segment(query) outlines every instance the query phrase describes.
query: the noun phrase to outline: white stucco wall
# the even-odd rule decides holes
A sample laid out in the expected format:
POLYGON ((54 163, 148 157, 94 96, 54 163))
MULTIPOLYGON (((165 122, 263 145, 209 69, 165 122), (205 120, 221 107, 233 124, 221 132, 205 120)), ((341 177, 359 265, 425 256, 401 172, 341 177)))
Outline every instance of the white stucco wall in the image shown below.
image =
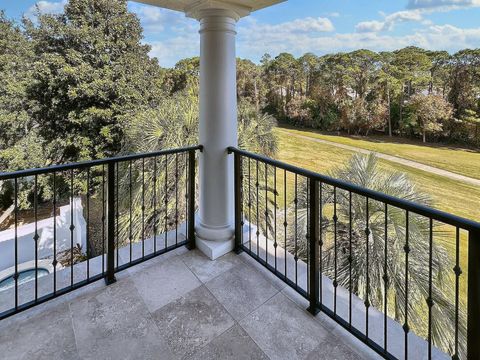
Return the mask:
MULTIPOLYGON (((18 264, 34 260, 35 258, 35 243, 34 239, 35 231, 35 223, 30 223, 18 227, 17 233, 18 253, 18 264)), ((56 239, 57 253, 63 251, 70 249, 71 241, 70 227, 71 223, 71 204, 59 207, 60 213, 56 218, 56 239)), ((38 243, 38 259, 53 257, 54 235, 53 237, 54 218, 52 217, 47 219, 39 221, 37 224, 39 238, 38 243)), ((0 271, 15 265, 15 229, 11 229, 0 232, 0 271)), ((73 198, 73 224, 75 228, 73 232, 73 241, 74 245, 79 244, 84 252, 86 249, 86 222, 83 216, 83 207, 80 198, 73 198)))

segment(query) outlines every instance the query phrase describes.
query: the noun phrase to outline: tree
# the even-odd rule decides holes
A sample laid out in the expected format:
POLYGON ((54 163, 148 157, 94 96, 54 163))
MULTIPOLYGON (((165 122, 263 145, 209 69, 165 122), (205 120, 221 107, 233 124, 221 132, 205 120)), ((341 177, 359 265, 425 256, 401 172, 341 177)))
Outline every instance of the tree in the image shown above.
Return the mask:
POLYGON ((184 90, 190 86, 199 84, 200 64, 200 58, 198 57, 183 59, 176 63, 174 68, 167 70, 166 74, 164 78, 164 87, 168 93, 173 94, 176 92, 184 90))
POLYGON ((393 64, 394 57, 392 53, 388 52, 382 52, 380 55, 380 68, 377 75, 376 83, 380 88, 383 93, 386 102, 388 118, 387 125, 388 123, 388 134, 390 137, 393 135, 392 112, 392 97, 398 97, 403 90, 401 81, 395 77, 396 68, 393 64))
POLYGON ((480 110, 480 104, 478 100, 480 96, 480 49, 474 50, 462 50, 452 56, 450 67, 450 91, 448 95, 448 99, 455 109, 455 116, 458 118, 462 117, 467 109, 480 110))
POLYGON ((0 171, 11 170, 43 165, 42 152, 35 144, 38 133, 35 125, 32 121, 28 107, 29 100, 27 93, 27 88, 32 80, 32 59, 33 55, 31 44, 17 25, 6 18, 4 13, 0 11, 0 55, 0 109, 0 171), (35 147, 35 151, 25 151, 30 146, 35 147))
POLYGON ((407 100, 416 92, 419 92, 427 87, 430 77, 431 61, 426 52, 422 49, 412 46, 394 52, 394 58, 392 63, 395 69, 395 75, 402 83, 403 88, 398 99, 400 112, 399 115, 399 120, 400 126, 403 126, 403 111, 405 103, 405 96, 407 100))
POLYGON ((427 134, 435 134, 441 132, 443 128, 442 121, 447 120, 452 116, 453 112, 452 106, 441 97, 436 95, 427 95, 417 94, 412 97, 409 103, 410 117, 415 125, 416 129, 421 133, 423 141, 425 144, 427 134))
POLYGON ((360 99, 364 99, 367 95, 374 80, 376 72, 379 66, 378 65, 379 57, 377 53, 367 50, 358 50, 346 55, 347 66, 346 71, 349 77, 351 87, 354 92, 356 97, 358 96, 360 99))
POLYGON ((141 107, 158 105, 161 81, 161 71, 156 61, 149 58, 148 53, 150 48, 142 43, 142 30, 138 17, 127 11, 127 0, 110 1, 106 0, 71 0, 66 4, 64 13, 57 15, 39 15, 36 23, 25 20, 28 35, 32 40, 35 53, 34 78, 28 89, 28 95, 32 102, 32 116, 39 127, 39 132, 43 139, 49 163, 57 163, 109 156, 118 152, 121 148, 123 134, 130 120, 141 107))
POLYGON ((249 60, 243 59, 237 59, 237 96, 239 100, 246 99, 255 105, 257 111, 260 111, 261 103, 261 99, 264 95, 266 89, 262 85, 261 72, 261 68, 249 60))
MULTIPOLYGON (((186 156, 172 157, 158 159, 157 166, 161 171, 154 172, 154 167, 151 161, 145 164, 145 184, 157 184, 155 194, 152 186, 146 186, 143 194, 143 178, 142 164, 139 162, 132 164, 132 181, 130 177, 130 171, 128 163, 122 170, 122 175, 120 193, 126 194, 120 207, 120 244, 127 242, 131 234, 133 242, 141 240, 142 232, 146 239, 154 235, 154 229, 165 229, 165 215, 156 216, 152 205, 155 197, 159 213, 167 215, 167 230, 174 229, 178 218, 179 223, 185 220, 185 196, 176 196, 177 188, 181 193, 186 186, 188 172, 186 166, 186 156), (142 228, 142 204, 146 204, 144 216, 146 228, 142 228), (179 199, 178 206, 173 202, 164 199, 179 199), (130 222, 130 202, 132 202, 132 221, 130 222), (132 187, 132 198, 130 198, 130 183, 132 187)), ((163 98, 157 108, 145 110, 137 116, 126 131, 123 153, 146 153, 162 149, 176 148, 198 144, 199 107, 198 96, 198 87, 193 85, 170 96, 163 98)), ((276 139, 272 131, 276 123, 272 116, 257 112, 254 106, 250 102, 243 100, 238 105, 238 119, 239 147, 268 156, 273 156, 277 149, 276 139)), ((265 202, 264 191, 260 191, 259 198, 262 206, 265 202)), ((264 210, 259 214, 259 219, 265 219, 264 210)), ((264 170, 260 168, 260 174, 265 174, 264 170)), ((259 220, 259 224, 264 224, 265 220, 259 220)), ((257 221, 254 216, 251 221, 257 221)))
MULTIPOLYGON (((367 209, 366 197, 352 194, 351 200, 348 192, 338 189, 335 193, 331 186, 322 184, 322 197, 321 230, 324 241, 322 263, 324 275, 332 279, 336 277, 338 285, 348 289, 364 300, 368 299, 371 305, 380 310, 384 309, 384 299, 385 293, 389 300, 388 315, 400 322, 404 321, 407 308, 410 328, 418 335, 427 337, 428 319, 425 315, 427 310, 426 305, 429 298, 429 282, 428 269, 430 249, 430 223, 428 219, 411 213, 408 219, 409 249, 408 277, 409 281, 408 296, 410 300, 406 309, 404 304, 406 295, 405 282, 406 275, 405 250, 407 226, 405 211, 392 206, 388 206, 386 215, 384 204, 377 201, 369 200, 367 209), (366 261, 367 246, 369 253, 369 265, 367 270, 366 261), (352 259, 352 277, 350 278, 350 259, 352 259), (369 290, 367 291, 367 271, 369 280, 369 290), (335 206, 337 221, 333 220, 335 206), (387 279, 384 272, 385 265, 387 269, 387 279), (387 244, 387 257, 385 257, 385 248, 387 244), (333 239, 336 230, 336 243, 333 239)), ((435 305, 432 309, 432 334, 433 344, 446 352, 453 352, 455 325, 454 285, 449 273, 454 266, 443 244, 445 232, 434 227, 433 232, 435 240, 432 244, 432 278, 436 280, 432 297, 435 305)), ((387 171, 379 166, 377 158, 373 154, 367 155, 356 154, 350 159, 349 163, 333 172, 331 176, 356 185, 403 199, 426 205, 432 205, 431 199, 416 186, 404 173, 387 171)), ((305 182, 299 191, 298 204, 298 221, 297 236, 289 236, 298 239, 296 244, 291 243, 287 244, 290 252, 297 252, 299 258, 306 260, 308 255, 308 244, 306 238, 308 227, 308 189, 305 182)), ((465 354, 466 334, 466 315, 464 310, 460 310, 459 327, 460 354, 465 354)), ((292 205, 289 211, 294 212, 292 205)))

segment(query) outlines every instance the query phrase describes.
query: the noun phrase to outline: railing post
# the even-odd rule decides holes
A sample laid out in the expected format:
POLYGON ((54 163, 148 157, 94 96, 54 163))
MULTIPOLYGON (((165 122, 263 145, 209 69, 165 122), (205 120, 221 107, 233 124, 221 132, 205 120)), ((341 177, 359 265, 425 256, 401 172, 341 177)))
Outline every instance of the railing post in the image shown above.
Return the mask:
POLYGON ((475 360, 480 359, 480 278, 480 230, 470 230, 469 234, 468 257, 468 309, 467 352, 467 360, 475 360))
POLYGON ((309 182, 310 193, 309 196, 309 212, 310 216, 309 223, 309 239, 308 237, 309 245, 309 298, 310 304, 308 310, 312 315, 317 315, 320 311, 318 304, 319 292, 319 189, 317 181, 310 177, 309 182))
POLYGON ((234 199, 235 207, 235 252, 238 254, 242 252, 242 233, 243 229, 242 222, 242 189, 243 185, 242 178, 242 162, 241 155, 235 152, 234 155, 234 175, 235 201, 234 199))
POLYGON ((195 199, 196 173, 195 169, 196 163, 195 154, 195 150, 189 150, 188 171, 188 211, 187 234, 187 249, 191 250, 195 249, 195 199))
POLYGON ((108 286, 116 281, 115 276, 115 185, 115 162, 109 162, 107 165, 107 204, 106 208, 107 218, 107 265, 105 281, 108 286))

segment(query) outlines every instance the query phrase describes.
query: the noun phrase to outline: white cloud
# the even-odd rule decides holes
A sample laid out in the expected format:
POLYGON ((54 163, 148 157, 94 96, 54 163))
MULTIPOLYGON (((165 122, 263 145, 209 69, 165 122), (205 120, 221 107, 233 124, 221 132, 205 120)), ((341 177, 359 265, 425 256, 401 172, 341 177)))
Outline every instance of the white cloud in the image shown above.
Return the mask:
POLYGON ((290 52, 297 56, 307 52, 319 54, 331 53, 341 51, 349 51, 364 48, 376 51, 389 51, 413 45, 432 50, 446 50, 454 52, 464 48, 478 47, 480 40, 480 28, 466 29, 461 29, 451 25, 437 26, 431 25, 407 35, 394 35, 390 33, 378 32, 360 33, 362 32, 323 34, 301 33, 288 33, 266 32, 258 33, 252 29, 260 27, 256 23, 254 28, 246 27, 239 32, 239 39, 238 43, 239 55, 259 60, 263 54, 267 52, 274 55, 283 52, 290 52))
POLYGON ((37 11, 41 14, 52 14, 61 13, 67 3, 67 0, 63 0, 59 1, 40 1, 30 7, 27 11, 25 15, 30 18, 34 18, 37 13, 37 11))
POLYGON ((358 23, 355 28, 357 32, 361 33, 372 32, 379 32, 385 29, 385 22, 381 21, 371 20, 373 21, 366 21, 358 23))
POLYGON ((361 22, 356 25, 356 32, 370 32, 389 31, 393 30, 396 24, 403 22, 419 22, 426 26, 432 25, 431 21, 424 18, 424 15, 436 12, 447 12, 452 10, 480 6, 480 0, 409 0, 406 10, 396 12, 389 15, 380 14, 385 17, 383 21, 374 20, 361 22))
POLYGON ((396 12, 390 15, 385 16, 384 21, 378 21, 374 20, 361 22, 356 25, 356 32, 370 32, 389 31, 393 30, 396 24, 404 22, 419 22, 424 20, 422 14, 420 10, 408 10, 396 12))
POLYGON ((408 8, 413 9, 425 9, 438 8, 447 7, 445 8, 454 7, 471 7, 480 6, 480 0, 409 0, 408 8))
POLYGON ((199 50, 200 46, 198 33, 196 31, 189 34, 186 33, 179 36, 161 41, 152 41, 147 43, 152 47, 152 49, 149 55, 158 59, 160 65, 164 67, 172 67, 181 59, 197 56, 199 55, 199 50))
MULTIPOLYGON (((252 31, 260 33, 275 33, 279 34, 282 33, 286 34, 299 33, 314 33, 331 32, 335 30, 333 23, 328 18, 318 17, 319 18, 305 17, 307 18, 296 19, 292 21, 272 25, 270 24, 262 24, 257 22, 252 18, 248 18, 243 22, 249 24, 248 31, 252 31)), ((240 26, 239 31, 243 31, 244 27, 240 26)))

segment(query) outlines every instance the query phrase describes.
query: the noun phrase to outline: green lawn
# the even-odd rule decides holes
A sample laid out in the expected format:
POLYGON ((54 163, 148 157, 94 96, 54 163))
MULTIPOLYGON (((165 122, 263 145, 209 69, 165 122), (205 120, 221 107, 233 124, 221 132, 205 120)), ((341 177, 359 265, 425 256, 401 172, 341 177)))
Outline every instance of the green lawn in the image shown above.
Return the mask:
MULTIPOLYGON (((480 207, 478 206, 480 198, 480 188, 419 170, 380 159, 379 161, 382 168, 404 172, 423 190, 433 198, 435 208, 464 217, 480 221, 480 207)), ((316 142, 289 136, 287 132, 278 129, 275 130, 279 143, 278 160, 321 173, 327 174, 336 167, 344 165, 353 153, 351 151, 316 142)), ((467 275, 467 235, 462 232, 461 241, 461 267, 467 275)), ((455 254, 455 240, 453 234, 443 241, 450 254, 455 254)), ((287 188, 289 199, 293 194, 293 176, 288 176, 287 181, 287 188)), ((458 160, 458 151, 441 149, 438 151, 447 151, 443 154, 453 153, 455 157, 449 160, 453 163, 458 160)), ((461 281, 461 292, 465 295, 466 287, 466 275, 461 281)), ((283 199, 283 189, 279 187, 280 199, 283 199)), ((464 152, 472 156, 476 154, 464 152)), ((444 158, 445 163, 450 159, 444 158)), ((452 232, 451 228, 445 230, 452 232)), ((323 136, 314 134, 311 136, 323 136)), ((307 132, 298 132, 305 134, 307 132)), ((350 141, 354 140, 346 138, 350 141)))
POLYGON ((433 144, 424 144, 418 141, 399 138, 391 138, 384 136, 371 136, 367 137, 359 136, 340 136, 325 134, 312 130, 300 130, 282 126, 278 132, 287 131, 293 134, 297 134, 330 141, 395 156, 414 161, 470 177, 480 179, 480 150, 475 150, 452 146, 433 144))
MULTIPOLYGON (((381 166, 387 169, 401 171, 407 173, 414 182, 422 189, 431 195, 437 208, 457 215, 475 220, 480 220, 480 208, 478 205, 480 198, 480 188, 464 183, 449 179, 439 175, 435 175, 424 171, 380 159, 381 166)), ((279 141, 279 150, 277 156, 279 160, 304 168, 321 173, 325 174, 337 167, 344 165, 353 153, 351 151, 327 145, 290 136, 285 132, 277 129, 275 132, 279 141)), ((453 158, 451 162, 456 162, 453 158)))

